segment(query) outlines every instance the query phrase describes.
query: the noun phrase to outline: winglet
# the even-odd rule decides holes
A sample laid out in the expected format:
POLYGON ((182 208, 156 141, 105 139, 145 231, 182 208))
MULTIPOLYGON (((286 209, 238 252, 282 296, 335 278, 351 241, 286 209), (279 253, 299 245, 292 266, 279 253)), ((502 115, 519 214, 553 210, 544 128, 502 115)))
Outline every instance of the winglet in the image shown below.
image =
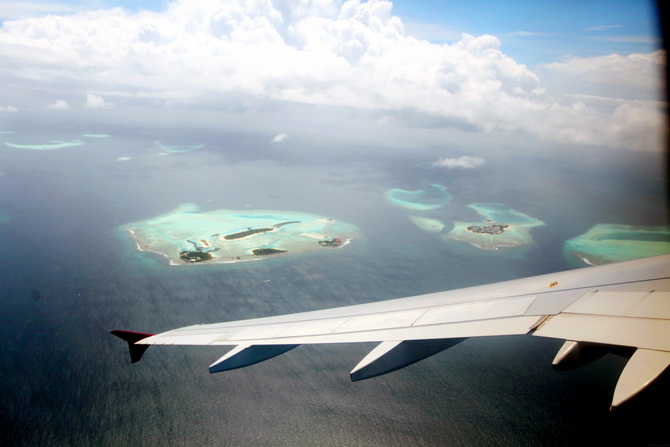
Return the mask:
POLYGON ((150 345, 141 345, 135 344, 139 341, 152 336, 155 334, 118 330, 114 330, 110 332, 110 333, 124 340, 128 343, 131 360, 131 364, 132 363, 138 362, 141 358, 143 354, 150 345))

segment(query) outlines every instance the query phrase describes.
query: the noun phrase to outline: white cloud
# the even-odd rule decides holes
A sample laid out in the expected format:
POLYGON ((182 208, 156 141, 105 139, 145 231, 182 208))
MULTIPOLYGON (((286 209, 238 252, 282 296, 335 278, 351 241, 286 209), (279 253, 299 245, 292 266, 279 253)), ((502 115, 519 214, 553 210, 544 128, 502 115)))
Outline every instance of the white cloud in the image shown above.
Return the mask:
POLYGON ((104 108, 111 107, 112 103, 107 102, 103 97, 88 93, 85 106, 88 108, 104 108))
POLYGON ((47 108, 54 109, 61 109, 65 110, 66 109, 70 109, 70 108, 69 104, 65 101, 61 100, 59 100, 55 103, 47 106, 47 108))
MULTIPOLYGON (((143 104, 147 107, 197 108, 202 107, 232 109, 231 98, 257 97, 252 107, 240 99, 240 109, 254 109, 266 100, 388 111, 383 114, 408 113, 437 117, 456 126, 484 131, 523 132, 553 141, 624 146, 619 137, 622 132, 630 136, 651 130, 642 120, 618 121, 631 114, 657 123, 661 112, 644 102, 621 103, 622 110, 600 108, 545 91, 538 75, 503 53, 497 37, 462 35, 453 44, 435 44, 408 35, 400 18, 393 16, 391 2, 372 0, 366 2, 313 0, 279 3, 266 0, 235 0, 202 2, 176 0, 164 11, 130 13, 120 8, 6 21, 0 31, 0 63, 6 76, 13 77, 14 85, 39 83, 56 95, 64 95, 63 89, 76 89, 83 94, 95 90, 99 95, 87 94, 87 107, 111 107, 101 95, 114 98, 114 104, 143 104)), ((609 82, 627 83, 658 91, 658 80, 650 76, 658 54, 570 60, 544 67, 546 73, 577 78, 610 72, 609 82)), ((559 89, 558 93, 587 93, 559 89)))
POLYGON ((623 26, 621 25, 597 25, 599 26, 595 26, 586 28, 586 30, 591 31, 600 31, 608 29, 619 28, 623 26))
POLYGON ((625 56, 616 54, 587 58, 569 58, 563 62, 548 64, 540 68, 545 81, 556 94, 554 101, 543 116, 545 122, 537 122, 537 133, 551 140, 563 140, 637 150, 664 150, 663 134, 666 127, 661 87, 663 82, 666 59, 665 51, 660 50, 647 54, 632 54, 625 56))
POLYGON ((640 87, 655 90, 659 88, 663 71, 667 63, 665 50, 658 50, 651 53, 645 54, 635 53, 625 56, 614 54, 604 56, 585 58, 572 57, 563 62, 546 64, 543 68, 556 73, 561 76, 620 87, 640 87))
POLYGON ((285 133, 282 133, 277 135, 272 139, 273 144, 274 143, 281 143, 290 139, 289 135, 285 133))
POLYGON ((17 107, 9 105, 0 105, 0 112, 7 112, 14 113, 18 112, 19 109, 17 107))
POLYGON ((463 156, 456 158, 451 158, 443 157, 436 161, 432 163, 432 167, 442 167, 450 169, 457 168, 472 169, 484 165, 486 161, 484 158, 477 156, 463 156))

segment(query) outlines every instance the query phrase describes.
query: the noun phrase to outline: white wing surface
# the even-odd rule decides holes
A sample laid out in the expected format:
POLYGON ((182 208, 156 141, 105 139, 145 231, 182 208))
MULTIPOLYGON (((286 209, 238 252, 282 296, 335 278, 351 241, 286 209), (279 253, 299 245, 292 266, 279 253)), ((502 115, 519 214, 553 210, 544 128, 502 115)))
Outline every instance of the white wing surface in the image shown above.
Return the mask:
POLYGON ((612 405, 617 406, 642 390, 670 365, 670 255, 655 257, 450 291, 353 306, 264 318, 184 327, 155 335, 123 331, 111 332, 129 342, 132 360, 137 362, 148 345, 229 345, 235 347, 209 367, 212 373, 251 365, 283 353, 301 344, 372 342, 380 342, 351 372, 352 380, 364 379, 396 370, 441 351, 468 337, 526 334, 567 340, 553 361, 556 369, 567 369, 588 363, 609 352, 631 356, 616 386, 612 405))

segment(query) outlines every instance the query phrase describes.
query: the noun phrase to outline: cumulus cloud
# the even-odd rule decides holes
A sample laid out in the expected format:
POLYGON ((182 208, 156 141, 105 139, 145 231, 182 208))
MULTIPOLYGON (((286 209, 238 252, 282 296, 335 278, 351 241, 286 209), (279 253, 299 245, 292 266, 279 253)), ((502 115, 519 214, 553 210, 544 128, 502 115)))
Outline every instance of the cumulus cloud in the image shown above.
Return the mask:
POLYGON ((47 108, 54 109, 64 109, 62 110, 68 109, 70 108, 69 104, 65 101, 63 100, 59 100, 55 103, 47 106, 47 108))
MULTIPOLYGON (((269 0, 236 0, 201 2, 176 0, 164 12, 128 12, 120 8, 5 21, 0 32, 0 67, 17 82, 40 83, 59 95, 61 86, 102 93, 116 104, 143 102, 148 107, 230 107, 229 98, 246 95, 267 100, 378 110, 436 116, 459 127, 483 131, 526 132, 549 140, 601 144, 604 140, 621 148, 618 138, 599 135, 608 130, 608 124, 637 108, 638 113, 661 114, 646 105, 632 105, 625 113, 593 107, 586 113, 577 102, 550 102, 537 74, 503 53, 496 36, 464 34, 453 44, 434 44, 407 34, 401 19, 393 15, 391 2, 375 0, 273 2, 269 0)), ((609 66, 622 68, 616 75, 621 82, 653 83, 634 71, 651 63, 644 57, 618 56, 609 61, 609 66)), ((560 65, 545 67, 548 72, 578 73, 584 63, 607 65, 606 61, 571 59, 560 65)), ((100 96, 87 94, 87 107, 108 107, 112 105, 100 96)), ((634 122, 617 122, 615 127, 631 135, 643 130, 634 122)))
POLYGON ((436 161, 432 163, 432 167, 441 167, 450 169, 457 168, 472 169, 481 166, 485 164, 485 159, 481 157, 477 156, 462 156, 457 158, 451 158, 443 157, 436 161))
POLYGON ((277 135, 272 139, 273 144, 274 143, 281 143, 290 139, 289 135, 285 133, 282 133, 277 135))
POLYGON ((96 95, 88 93, 85 106, 88 108, 104 108, 111 107, 112 103, 107 102, 103 97, 96 95))

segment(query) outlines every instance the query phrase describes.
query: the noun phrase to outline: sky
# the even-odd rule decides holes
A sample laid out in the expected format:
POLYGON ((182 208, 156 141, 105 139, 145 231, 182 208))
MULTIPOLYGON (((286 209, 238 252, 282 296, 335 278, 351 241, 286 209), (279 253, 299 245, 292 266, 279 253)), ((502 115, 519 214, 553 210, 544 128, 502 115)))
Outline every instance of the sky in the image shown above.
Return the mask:
POLYGON ((653 2, 591 1, 506 2, 422 1, 274 1, 266 0, 196 1, 0 1, 0 123, 9 128, 24 114, 46 113, 51 119, 97 119, 108 122, 164 120, 181 110, 180 123, 212 121, 207 125, 216 125, 217 119, 203 117, 202 110, 220 112, 220 120, 256 133, 259 129, 293 138, 309 136, 301 123, 311 117, 309 133, 328 132, 333 123, 344 126, 355 115, 351 138, 383 138, 401 128, 411 129, 399 145, 431 145, 448 138, 475 141, 477 136, 502 136, 513 142, 531 141, 549 145, 657 152, 664 150, 665 108, 662 84, 666 56, 660 41, 653 2), (303 106, 304 115, 295 112, 296 105, 303 106))

